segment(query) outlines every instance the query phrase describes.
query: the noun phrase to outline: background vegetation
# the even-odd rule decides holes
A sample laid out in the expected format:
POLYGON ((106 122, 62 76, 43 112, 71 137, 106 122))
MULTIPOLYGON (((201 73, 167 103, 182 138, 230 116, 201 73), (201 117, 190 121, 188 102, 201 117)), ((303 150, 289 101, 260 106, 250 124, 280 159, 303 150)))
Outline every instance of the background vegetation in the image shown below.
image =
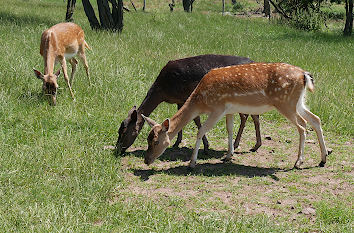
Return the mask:
MULTIPOLYGON (((51 0, 0 0, 0 150, 0 229, 7 231, 157 231, 191 231, 195 232, 214 231, 280 231, 352 231, 353 223, 352 197, 353 193, 353 106, 354 42, 353 37, 342 38, 335 30, 309 33, 270 23, 262 18, 221 17, 221 2, 202 0, 194 2, 192 15, 184 13, 180 1, 171 15, 167 3, 155 0, 148 1, 147 12, 125 13, 123 34, 117 34, 91 30, 80 4, 76 8, 74 19, 86 32, 86 39, 92 50, 87 53, 92 78, 90 86, 81 63, 73 86, 77 101, 73 102, 63 80, 59 81, 60 88, 57 107, 50 107, 41 92, 41 83, 33 75, 32 67, 43 69, 43 61, 39 54, 39 42, 42 31, 65 18, 66 2, 51 0), (295 160, 297 145, 296 130, 276 112, 262 115, 262 135, 271 135, 273 144, 265 143, 258 153, 237 154, 231 164, 218 163, 226 146, 224 121, 220 122, 208 135, 214 152, 209 157, 201 155, 198 161, 201 165, 192 173, 186 172, 185 161, 195 140, 196 129, 191 123, 185 130, 184 150, 168 152, 178 157, 174 160, 165 155, 150 169, 143 164, 142 151, 146 147, 147 125, 133 146, 139 149, 117 159, 105 146, 116 144, 118 126, 133 105, 139 105, 162 67, 170 60, 207 53, 229 54, 246 56, 258 61, 285 62, 302 67, 314 74, 316 91, 308 96, 308 104, 313 112, 321 117, 327 143, 335 150, 325 169, 313 168, 319 161, 318 145, 307 144, 307 169, 299 171, 288 170, 295 160), (316 214, 303 214, 307 208, 316 209, 316 214), (319 181, 310 179, 319 176, 319 181)), ((159 121, 176 113, 176 106, 163 104, 150 117, 159 121)), ((252 124, 248 124, 247 132, 243 139, 242 151, 250 148, 254 140, 252 124)), ((141 10, 142 3, 135 1, 137 7, 141 10)))

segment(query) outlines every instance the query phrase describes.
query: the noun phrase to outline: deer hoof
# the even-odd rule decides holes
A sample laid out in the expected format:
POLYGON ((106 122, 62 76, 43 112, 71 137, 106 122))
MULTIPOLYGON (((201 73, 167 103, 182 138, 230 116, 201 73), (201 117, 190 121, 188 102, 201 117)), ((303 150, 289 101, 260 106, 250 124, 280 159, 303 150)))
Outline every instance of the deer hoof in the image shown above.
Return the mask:
POLYGON ((261 145, 256 145, 251 149, 249 150, 252 152, 256 152, 261 145))
POLYGON ((301 170, 301 167, 300 166, 304 163, 301 161, 297 161, 294 166, 295 169, 300 170, 301 170))
POLYGON ((319 167, 324 167, 326 162, 321 161, 319 165, 319 167))

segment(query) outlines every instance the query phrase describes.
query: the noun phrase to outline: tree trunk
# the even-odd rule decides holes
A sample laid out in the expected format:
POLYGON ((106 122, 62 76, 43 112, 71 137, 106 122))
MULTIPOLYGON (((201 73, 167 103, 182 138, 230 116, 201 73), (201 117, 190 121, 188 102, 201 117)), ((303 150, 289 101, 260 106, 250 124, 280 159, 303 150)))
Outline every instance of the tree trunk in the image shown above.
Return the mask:
POLYGON ((123 28, 123 0, 109 0, 97 0, 98 9, 100 22, 98 21, 93 8, 89 1, 90 0, 82 0, 86 16, 87 16, 90 23, 92 29, 102 29, 121 32, 123 28), (108 2, 108 1, 112 4, 112 13, 108 2))
POLYGON ((222 0, 222 15, 224 15, 225 11, 225 0, 222 0))
POLYGON ((345 36, 350 36, 352 34, 353 22, 353 0, 346 0, 345 2, 346 16, 346 20, 345 25, 344 32, 343 32, 345 36))
POLYGON ((75 8, 76 0, 68 0, 67 5, 66 18, 64 19, 68 22, 72 22, 73 20, 73 15, 75 8))
POLYGON ((194 1, 195 0, 183 0, 183 7, 185 12, 192 12, 192 5, 194 1))
POLYGON ((101 26, 96 16, 93 8, 89 0, 82 0, 82 2, 84 9, 86 15, 89 21, 90 25, 92 29, 96 30, 101 28, 101 26))
POLYGON ((116 3, 116 0, 111 0, 111 2, 115 2, 115 4, 112 3, 112 15, 114 24, 113 29, 115 31, 121 32, 123 29, 123 0, 118 0, 118 3, 116 3))
POLYGON ((271 14, 270 9, 270 5, 269 0, 264 0, 264 9, 263 13, 266 15, 264 16, 270 18, 271 14))
POLYGON ((107 0, 97 0, 98 9, 100 22, 103 29, 108 29, 113 28, 113 19, 112 14, 111 14, 109 5, 107 0))

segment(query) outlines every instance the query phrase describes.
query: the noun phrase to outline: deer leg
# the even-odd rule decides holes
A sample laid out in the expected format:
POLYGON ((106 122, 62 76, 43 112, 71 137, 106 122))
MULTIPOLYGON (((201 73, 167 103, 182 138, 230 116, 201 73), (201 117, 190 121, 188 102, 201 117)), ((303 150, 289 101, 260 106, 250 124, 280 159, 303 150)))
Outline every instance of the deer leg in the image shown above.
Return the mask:
POLYGON ((303 156, 305 140, 306 136, 305 131, 306 133, 306 121, 297 113, 296 108, 292 109, 286 108, 278 108, 277 106, 278 111, 291 121, 297 128, 299 133, 299 141, 298 158, 294 166, 295 168, 299 169, 301 164, 303 163, 303 156))
MULTIPOLYGON (((178 133, 177 139, 173 146, 174 147, 178 147, 182 140, 182 128, 178 133)), ((177 104, 177 109, 179 110, 183 105, 181 104, 177 104)))
POLYGON ((215 111, 208 116, 208 118, 201 127, 198 131, 196 143, 193 152, 189 166, 189 167, 194 168, 196 164, 196 161, 200 145, 202 138, 205 134, 207 132, 223 117, 224 113, 223 111, 215 111))
MULTIPOLYGON (((208 140, 207 139, 205 135, 202 137, 204 148, 204 153, 207 154, 208 154, 209 146, 208 140)), ((198 130, 202 127, 201 126, 200 117, 199 116, 195 118, 194 117, 194 121, 197 126, 198 130)))
POLYGON ((303 164, 304 156, 304 147, 306 136, 306 122, 297 112, 296 116, 296 120, 297 126, 299 132, 300 138, 299 147, 298 158, 294 166, 294 167, 298 169, 303 164))
POLYGON ((328 154, 328 152, 325 145, 323 133, 321 126, 321 122, 320 118, 305 108, 302 108, 299 112, 299 113, 305 120, 309 122, 316 132, 318 140, 320 145, 321 153, 321 162, 318 166, 322 167, 324 166, 326 162, 326 158, 328 154))
POLYGON ((75 98, 70 84, 67 72, 67 66, 66 61, 64 57, 60 57, 60 62, 63 70, 64 76, 64 78, 67 84, 70 91, 71 95, 74 101, 75 99, 75 98))
POLYGON ((75 72, 76 72, 77 64, 78 63, 76 59, 75 58, 71 58, 69 61, 72 67, 72 71, 70 79, 70 82, 71 86, 73 85, 73 81, 75 72))
POLYGON ((227 114, 226 117, 226 124, 228 135, 228 152, 226 158, 225 156, 225 161, 230 161, 234 151, 233 143, 233 122, 234 118, 233 114, 227 114))
POLYGON ((262 145, 261 138, 260 130, 259 115, 251 115, 252 118, 254 123, 256 134, 256 143, 255 145, 250 151, 254 152, 257 151, 258 148, 262 145))
POLYGON ((248 114, 245 114, 239 113, 241 120, 240 126, 238 131, 237 136, 234 143, 234 149, 237 149, 239 145, 241 137, 242 134, 248 117, 248 114))

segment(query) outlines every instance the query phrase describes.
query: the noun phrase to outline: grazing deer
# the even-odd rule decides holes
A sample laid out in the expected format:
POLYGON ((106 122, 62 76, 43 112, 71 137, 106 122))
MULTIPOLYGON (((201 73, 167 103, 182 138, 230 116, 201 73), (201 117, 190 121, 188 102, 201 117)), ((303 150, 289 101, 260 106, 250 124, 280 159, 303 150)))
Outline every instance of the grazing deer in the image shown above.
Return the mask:
POLYGON ((225 159, 230 160, 233 153, 232 139, 233 121, 233 114, 239 112, 247 114, 261 114, 275 108, 283 115, 291 121, 297 127, 300 137, 298 156, 295 166, 297 169, 303 162, 303 154, 305 138, 306 124, 307 120, 316 131, 321 151, 321 162, 319 166, 323 167, 326 162, 327 150, 325 144, 321 127, 320 119, 305 107, 304 99, 306 87, 312 92, 314 88, 313 80, 310 74, 300 68, 284 63, 253 63, 236 66, 214 69, 204 76, 199 84, 178 112, 170 119, 166 119, 162 124, 158 124, 149 118, 144 116, 144 118, 152 128, 147 139, 148 143, 148 148, 145 155, 145 163, 149 165, 158 157, 162 154, 179 131, 190 121, 201 114, 205 113, 209 116, 202 126, 198 131, 196 143, 189 166, 193 168, 195 166, 201 138, 226 114, 226 125, 228 133, 228 151, 225 159))
POLYGON ((41 36, 40 53, 43 57, 44 61, 44 74, 34 68, 35 77, 43 81, 43 90, 45 94, 50 96, 52 105, 56 105, 56 95, 58 87, 57 80, 60 73, 60 69, 55 73, 53 73, 55 63, 59 61, 63 70, 64 76, 72 97, 75 100, 73 92, 71 87, 78 62, 74 57, 76 54, 81 59, 85 67, 87 75, 89 79, 89 73, 88 66, 85 54, 85 48, 90 49, 84 38, 84 32, 81 27, 73 23, 59 23, 44 31, 41 36), (72 71, 70 81, 68 77, 67 70, 66 60, 67 58, 72 66, 72 71))
MULTIPOLYGON (((141 115, 149 116, 154 109, 162 102, 172 103, 176 103, 179 109, 184 103, 198 84, 205 74, 214 68, 250 63, 253 61, 245 57, 218 55, 208 54, 171 61, 164 66, 159 75, 149 90, 145 98, 137 110, 135 106, 128 112, 128 117, 122 121, 119 131, 119 135, 116 146, 117 151, 124 153, 126 149, 132 145, 143 126, 144 120, 141 115)), ((261 139, 259 121, 258 115, 252 115, 253 120, 255 125, 257 142, 251 150, 256 151, 261 145, 261 139)), ((240 114, 241 120, 240 128, 234 144, 234 148, 238 147, 242 132, 245 126, 248 115, 240 114)), ((181 127, 176 141, 173 147, 178 147, 182 139, 182 129, 181 127)), ((203 138, 204 150, 207 151, 208 147, 208 142, 205 136, 203 138)), ((194 120, 198 128, 201 127, 199 115, 194 120)))

